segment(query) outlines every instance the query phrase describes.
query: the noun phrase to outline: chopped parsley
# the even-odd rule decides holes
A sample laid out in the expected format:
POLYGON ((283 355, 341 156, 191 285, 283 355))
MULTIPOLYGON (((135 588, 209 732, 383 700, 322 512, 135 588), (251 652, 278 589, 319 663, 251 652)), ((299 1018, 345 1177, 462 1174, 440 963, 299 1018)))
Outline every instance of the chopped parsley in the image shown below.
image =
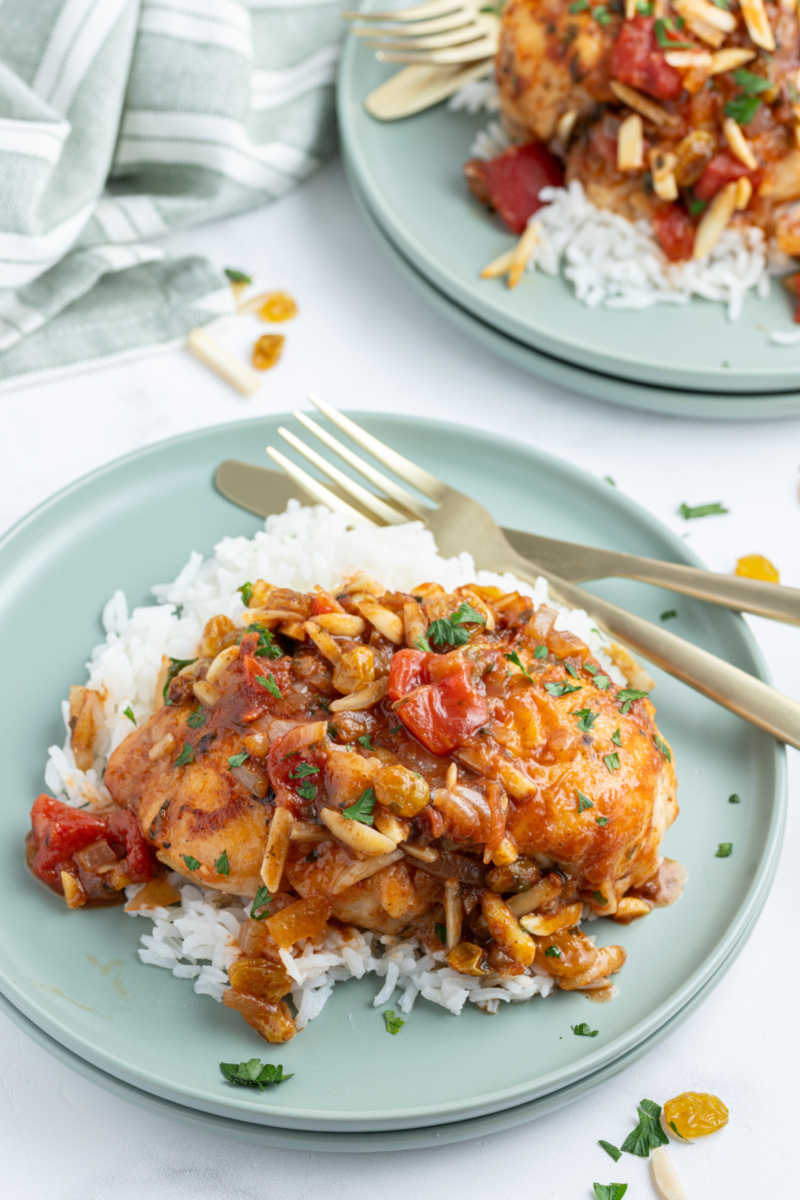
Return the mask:
POLYGON ((595 1037, 598 1036, 599 1030, 591 1030, 589 1025, 585 1022, 571 1026, 573 1033, 577 1036, 595 1037))
POLYGON ((402 723, 392 727, 389 731, 389 735, 392 736, 401 730, 403 727, 402 723))
POLYGON ((691 199, 688 204, 689 211, 691 216, 698 216, 704 211, 708 203, 706 200, 698 199, 691 199))
POLYGON ((561 956, 561 952, 559 948, 554 945, 550 945, 545 951, 545 956, 549 957, 560 958, 561 956))
POLYGON ((229 281, 234 284, 248 285, 252 285, 252 278, 240 270, 231 268, 224 268, 224 272, 229 281))
POLYGON ((578 791, 579 808, 578 810, 580 814, 586 810, 594 807, 593 801, 592 801, 584 794, 580 791, 578 791))
POLYGON ((611 739, 613 743, 620 747, 622 746, 621 738, 620 734, 620 730, 618 727, 612 735, 611 734, 611 739))
POLYGON ((282 1065, 263 1064, 259 1058, 254 1058, 248 1061, 237 1064, 231 1063, 219 1063, 223 1076, 231 1083, 244 1086, 255 1087, 262 1091, 266 1085, 282 1083, 293 1077, 293 1073, 284 1075, 282 1065))
POLYGON ((223 850, 223 851, 215 862, 215 870, 218 875, 228 876, 230 872, 230 867, 227 850, 223 850))
POLYGON ((572 0, 568 7, 569 13, 573 15, 580 14, 578 13, 589 11, 590 7, 589 0, 572 0))
POLYGON ((260 675, 256 676, 256 680, 260 685, 268 690, 272 695, 278 699, 282 699, 282 695, 272 673, 266 678, 260 675))
POLYGON ((234 755, 233 755, 228 758, 228 763, 230 767, 241 767, 243 764, 250 756, 247 751, 242 751, 234 755))
POLYGON ((662 754, 668 762, 672 762, 672 757, 670 749, 664 741, 657 734, 653 736, 653 741, 656 747, 662 754))
POLYGON ((548 647, 544 644, 538 644, 535 648, 533 654, 534 658, 539 659, 545 659, 548 655, 548 647))
POLYGON ((648 1157, 651 1150, 668 1143, 668 1138, 660 1125, 661 1107, 653 1101, 643 1099, 638 1106, 639 1122, 626 1139, 621 1148, 623 1152, 629 1153, 644 1158, 648 1157))
POLYGON ((598 1143, 615 1162, 621 1158, 622 1152, 615 1146, 609 1142, 601 1139, 598 1143))
POLYGON ((446 945, 447 937, 446 925, 438 922, 434 924, 434 931, 440 942, 444 945, 446 945))
POLYGON ((258 633, 259 637, 258 643, 254 653, 254 657, 265 657, 273 660, 283 656, 283 652, 277 644, 271 631, 264 626, 257 624, 250 624, 245 631, 248 633, 258 633))
POLYGON ((596 674, 594 678, 594 683, 597 688, 601 690, 609 690, 611 682, 609 676, 602 674, 596 674))
POLYGON ((686 49, 696 49, 695 43, 687 42, 676 41, 669 37, 669 33, 674 31, 674 27, 672 22, 669 18, 656 20, 654 28, 655 30, 655 36, 659 46, 663 49, 673 50, 686 49))
POLYGON ((612 21, 612 17, 605 5, 601 5, 592 10, 592 16, 603 28, 612 21))
POLYGON ((516 651, 504 655, 505 659, 517 666, 525 677, 532 681, 533 678, 523 664, 517 652, 516 651))
POLYGON ((317 790, 315 786, 306 780, 298 788, 298 795, 302 798, 309 801, 315 798, 317 790))
POLYGON ((678 614, 677 610, 671 609, 673 610, 666 610, 660 614, 660 619, 663 623, 671 619, 677 618, 678 614))
POLYGON ((373 788, 367 788, 352 805, 342 810, 342 816, 347 819, 354 820, 367 825, 372 826, 374 822, 373 814, 376 801, 375 793, 373 788))
POLYGON ((582 689, 581 685, 570 684, 565 681, 560 683, 550 682, 545 684, 545 690, 551 695, 555 697, 560 697, 577 691, 582 689))
POLYGON ((331 722, 327 722, 327 736, 332 740, 336 740, 337 735, 337 731, 335 725, 331 722))
POLYGON ((701 518, 711 515, 718 515, 727 514, 729 511, 722 503, 718 502, 695 506, 688 506, 685 502, 681 504, 679 511, 681 516, 686 520, 701 518))
POLYGON ((598 905, 602 907, 607 906, 608 902, 606 897, 599 891, 593 891, 592 894, 593 898, 598 905))
MULTIPOLYGON (((725 104, 724 109, 725 115, 732 118, 740 125, 748 125, 753 119, 761 103, 758 96, 739 95, 734 97, 725 104)), ((706 514, 693 514, 697 516, 706 514)))
POLYGON ((728 802, 733 804, 737 804, 741 802, 740 796, 735 793, 729 796, 728 802))
MULTIPOLYGON (((614 479, 609 475, 603 476, 603 481, 611 486, 616 487, 616 483, 614 479)), ((650 15, 652 12, 652 5, 647 6, 649 11, 646 15, 650 15)), ((644 12, 641 3, 639 6, 639 12, 644 12)))
POLYGON ((253 590, 252 583, 247 582, 236 590, 241 594, 243 603, 245 606, 249 606, 253 590))
POLYGON ((192 728, 200 728, 206 723, 206 717, 202 710, 202 707, 199 703, 198 705, 187 718, 187 725, 192 728))
POLYGON ((598 826, 603 827, 608 823, 609 818, 601 816, 596 818, 596 822, 595 822, 598 826))
POLYGON ((725 858, 731 856, 733 848, 732 843, 720 843, 715 853, 715 857, 725 858))
POLYGON ((319 767, 302 760, 288 776, 292 779, 302 779, 315 774, 319 773, 319 767))
POLYGON ((259 921, 264 919, 269 916, 269 904, 271 903, 272 897, 265 886, 260 886, 257 891, 249 914, 250 918, 259 921))
POLYGON ((441 618, 431 623, 426 632, 426 636, 430 643, 438 647, 451 646, 456 647, 466 644, 469 640, 470 632, 463 627, 465 623, 472 623, 485 624, 485 618, 471 606, 468 602, 464 601, 455 612, 447 618, 441 618))
POLYGON ((595 1182, 593 1185, 595 1196, 595 1200, 622 1200, 626 1193, 628 1188, 627 1183, 618 1183, 600 1184, 595 1182))
POLYGON ((689 1145, 693 1144, 692 1140, 683 1136, 679 1131, 674 1120, 670 1120, 668 1124, 677 1138, 681 1141, 689 1145))
POLYGON ((372 745, 370 734, 366 734, 361 736, 356 739, 358 743, 368 750, 373 750, 376 748, 372 745))
POLYGON ((172 681, 183 668, 193 664, 197 659, 187 660, 183 660, 170 658, 171 665, 168 671, 167 676, 162 692, 162 699, 167 706, 171 703, 168 697, 168 693, 169 687, 172 681))
POLYGON ((194 749, 190 743, 186 742, 180 754, 173 765, 178 766, 182 766, 194 762, 195 758, 195 753, 194 749))
POLYGON ((136 719, 132 709, 130 705, 123 710, 123 715, 127 717, 136 727, 137 724, 136 719))
POLYGON ((620 769, 620 765, 618 753, 616 751, 608 755, 603 756, 603 760, 609 772, 613 774, 616 771, 620 769))
POLYGON ((731 73, 734 81, 746 96, 757 96, 770 90, 773 86, 769 79, 763 77, 742 67, 735 70, 731 73))
POLYGON ((432 648, 426 637, 420 635, 415 642, 415 646, 421 651, 428 653, 433 653, 432 648))
POLYGON ((578 728, 586 732, 591 731, 599 714, 587 707, 579 710, 573 710, 571 715, 575 715, 579 717, 578 728))
POLYGON ((182 855, 182 858, 187 868, 192 871, 198 870, 201 864, 197 859, 189 855, 182 855))
POLYGON ((566 671, 574 678, 578 678, 578 673, 576 668, 570 663, 566 663, 565 666, 566 671))
POLYGON ((394 1035, 398 1033, 405 1023, 403 1019, 396 1015, 395 1010, 385 1010, 383 1015, 387 1032, 394 1035))
POLYGON ((645 698, 650 694, 648 692, 632 688, 622 688, 617 694, 617 699, 622 701, 621 710, 622 714, 627 714, 630 710, 633 701, 645 698))

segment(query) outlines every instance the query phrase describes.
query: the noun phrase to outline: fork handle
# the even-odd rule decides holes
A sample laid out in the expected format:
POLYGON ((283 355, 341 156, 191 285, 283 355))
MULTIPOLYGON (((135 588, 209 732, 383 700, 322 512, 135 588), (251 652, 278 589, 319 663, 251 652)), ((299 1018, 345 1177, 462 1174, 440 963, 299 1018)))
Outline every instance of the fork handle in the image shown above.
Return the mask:
POLYGON ((758 580, 716 573, 686 565, 667 562, 625 553, 563 542, 505 529, 506 537, 522 555, 549 569, 551 562, 560 577, 575 582, 611 576, 637 580, 738 611, 742 611, 800 626, 800 590, 758 580))
POLYGON ((783 742, 800 750, 800 704, 744 671, 720 659, 701 648, 544 570, 536 570, 524 559, 515 557, 512 562, 504 562, 503 567, 533 583, 538 575, 546 578, 556 599, 570 607, 588 610, 606 633, 670 674, 783 742))

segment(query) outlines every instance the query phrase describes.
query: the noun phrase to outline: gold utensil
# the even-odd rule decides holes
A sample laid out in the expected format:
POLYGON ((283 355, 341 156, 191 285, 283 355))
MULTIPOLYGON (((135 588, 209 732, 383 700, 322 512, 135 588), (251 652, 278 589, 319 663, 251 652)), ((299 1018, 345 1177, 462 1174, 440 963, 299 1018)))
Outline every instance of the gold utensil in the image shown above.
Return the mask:
POLYGON ((324 416, 392 473, 434 503, 431 507, 361 458, 303 413, 294 414, 302 425, 332 451, 384 493, 384 499, 362 487, 284 427, 279 430, 281 437, 360 506, 355 509, 270 445, 266 452, 309 496, 356 521, 387 525, 420 518, 431 530, 443 555, 451 556, 468 549, 479 568, 511 572, 532 584, 539 575, 548 580, 554 598, 570 607, 588 610, 605 633, 703 694, 786 743, 800 749, 800 705, 754 677, 685 640, 574 585, 517 553, 486 508, 388 447, 327 404, 312 396, 312 401, 324 416))
POLYGON ((381 120, 394 120, 423 110, 452 95, 468 82, 491 74, 499 36, 499 19, 492 13, 482 12, 480 0, 432 0, 428 3, 392 12, 344 12, 344 19, 365 22, 352 28, 355 35, 371 39, 365 43, 381 61, 409 63, 413 65, 397 73, 371 93, 365 100, 365 106, 370 114, 381 120))
MULTIPOLYGON (((703 569, 544 537, 526 532, 502 527, 503 532, 515 550, 526 559, 572 583, 610 577, 627 578, 656 585, 671 591, 703 600, 736 611, 750 613, 800 626, 800 590, 761 581, 714 573, 703 569)), ((254 464, 227 459, 217 469, 214 482, 222 494, 238 505, 263 517, 282 510, 290 498, 302 498, 304 493, 283 474, 254 464)))

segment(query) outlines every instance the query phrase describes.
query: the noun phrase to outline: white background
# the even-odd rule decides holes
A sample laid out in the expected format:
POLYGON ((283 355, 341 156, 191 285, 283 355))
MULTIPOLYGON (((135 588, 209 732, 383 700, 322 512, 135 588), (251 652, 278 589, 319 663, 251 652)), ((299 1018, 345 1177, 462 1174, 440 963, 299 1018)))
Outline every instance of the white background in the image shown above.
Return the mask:
MULTIPOLYGON (((254 398, 243 400, 181 350, 1 396, 0 533, 53 492, 103 463, 146 444, 198 427, 304 406, 304 393, 313 389, 341 407, 437 417, 521 439, 594 473, 613 476, 621 489, 686 538, 711 569, 729 573, 742 553, 763 552, 780 567, 783 582, 800 587, 800 420, 734 424, 651 416, 593 402, 547 385, 496 360, 447 326, 386 263, 354 209, 338 164, 274 207, 170 238, 171 249, 203 252, 220 263, 246 269, 263 288, 284 287, 298 299, 302 315, 288 326, 285 356, 254 398), (682 502, 725 501, 731 515, 684 523, 676 511, 682 502)), ((0 1195, 28 1200, 135 1200, 139 1199, 322 1200, 525 1200, 529 1197, 590 1200, 593 1181, 627 1180, 630 1200, 654 1196, 645 1164, 627 1155, 616 1166, 595 1144, 600 1136, 619 1145, 634 1123, 636 1104, 644 1095, 661 1101, 686 1089, 710 1090, 722 1096, 733 1114, 727 1130, 694 1146, 670 1149, 692 1200, 736 1200, 757 1195, 782 1200, 797 1196, 797 1086, 800 973, 794 890, 798 846, 800 757, 790 750, 790 818, 779 877, 754 934, 727 976, 679 1031, 586 1099, 519 1129, 428 1151, 341 1155, 263 1149, 167 1122, 109 1095, 50 1057, 0 1014, 0 1195)), ((778 688, 800 698, 800 629, 752 620, 778 688)), ((245 321, 231 335, 244 349, 263 328, 245 321)))

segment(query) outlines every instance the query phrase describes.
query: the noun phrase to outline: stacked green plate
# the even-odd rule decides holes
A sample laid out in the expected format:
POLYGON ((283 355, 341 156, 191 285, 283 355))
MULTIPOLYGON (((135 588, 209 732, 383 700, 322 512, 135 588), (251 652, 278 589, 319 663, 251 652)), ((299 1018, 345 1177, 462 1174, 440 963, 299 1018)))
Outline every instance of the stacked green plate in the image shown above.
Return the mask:
POLYGON ((635 408, 681 415, 729 419, 777 417, 800 412, 800 346, 779 347, 769 341, 769 331, 793 329, 791 303, 782 287, 774 285, 769 299, 748 298, 739 321, 731 324, 722 305, 694 298, 688 305, 662 306, 636 311, 589 308, 577 301, 564 279, 528 274, 516 290, 509 290, 503 280, 480 280, 481 268, 513 244, 512 236, 468 195, 461 171, 476 132, 487 125, 490 116, 451 112, 443 105, 398 122, 378 122, 364 111, 363 98, 389 73, 356 38, 347 39, 339 77, 338 104, 343 153, 354 191, 382 236, 380 240, 411 281, 439 311, 475 340, 524 369, 588 395, 635 408))
MULTIPOLYGON (((78 1069, 133 1100, 193 1120, 277 1144, 347 1148, 434 1144, 519 1121, 556 1107, 607 1078, 680 1023, 729 965, 763 906, 775 868, 785 813, 783 752, 772 739, 663 674, 658 675, 659 724, 675 749, 682 814, 667 836, 664 851, 688 865, 689 881, 683 900, 626 929, 600 920, 593 928, 600 944, 621 940, 629 953, 616 1001, 596 1009, 574 992, 507 1008, 491 1019, 472 1007, 458 1019, 420 999, 397 1036, 387 1036, 381 1012, 371 1005, 378 983, 368 978, 338 986, 320 1018, 281 1049, 266 1047, 240 1019, 167 972, 140 962, 135 949, 146 924, 115 909, 70 911, 26 872, 22 850, 31 802, 40 790, 47 747, 63 739, 60 704, 101 634, 98 615, 114 590, 123 588, 131 605, 147 602, 150 584, 174 578, 193 549, 207 554, 224 534, 252 535, 261 523, 224 500, 211 485, 215 468, 226 457, 255 462, 285 416, 208 429, 148 448, 92 474, 46 503, 0 540, 0 625, 8 687, 24 720, 3 722, 0 903, 13 918, 0 924, 0 987, 12 1016, 78 1069), (217 1064, 255 1056, 281 1062, 293 1079, 262 1094, 226 1084, 217 1064), (600 1031, 596 1038, 574 1037, 570 1027, 587 1020, 600 1031), (734 842, 734 856, 714 858, 719 841, 734 842), (740 806, 726 803, 734 790, 743 797, 740 806)), ((506 524, 676 561, 695 562, 684 544, 616 490, 555 459, 504 439, 432 422, 369 415, 363 422, 376 435, 483 502, 506 524)), ((744 622, 728 612, 681 599, 678 632, 763 678, 764 665, 744 622)), ((602 594, 652 618, 675 600, 656 590, 619 580, 595 585, 602 594)))

